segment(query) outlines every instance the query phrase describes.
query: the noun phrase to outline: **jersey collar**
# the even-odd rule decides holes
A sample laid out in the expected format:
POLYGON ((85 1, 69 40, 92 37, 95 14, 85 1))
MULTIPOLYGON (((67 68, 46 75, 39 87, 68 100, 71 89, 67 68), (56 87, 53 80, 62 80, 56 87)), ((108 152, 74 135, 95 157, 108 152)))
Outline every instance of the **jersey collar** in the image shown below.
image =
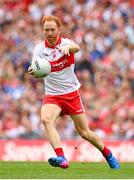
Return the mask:
POLYGON ((49 41, 45 40, 45 46, 50 48, 54 48, 59 44, 61 43, 61 38, 59 38, 54 46, 49 46, 48 42, 49 41))

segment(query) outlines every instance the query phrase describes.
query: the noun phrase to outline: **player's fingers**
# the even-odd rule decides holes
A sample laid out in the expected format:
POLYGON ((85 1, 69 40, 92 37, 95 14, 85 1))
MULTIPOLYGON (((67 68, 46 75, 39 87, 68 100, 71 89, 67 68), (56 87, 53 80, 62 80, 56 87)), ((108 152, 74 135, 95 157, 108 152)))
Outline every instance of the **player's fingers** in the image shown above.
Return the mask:
POLYGON ((65 53, 65 49, 63 48, 61 48, 61 52, 64 53, 65 53))
POLYGON ((67 55, 70 56, 70 53, 68 51, 67 55))
POLYGON ((30 66, 28 69, 28 73, 33 73, 33 70, 30 66))
POLYGON ((66 55, 69 55, 70 57, 69 48, 67 47, 58 47, 57 49, 61 52, 66 55))
POLYGON ((28 69, 28 72, 32 70, 32 68, 30 66, 28 69))
POLYGON ((65 55, 69 55, 70 57, 69 48, 65 48, 65 55))
POLYGON ((34 78, 41 78, 35 75, 32 68, 30 67, 29 66, 28 71, 29 74, 34 76, 34 78))
POLYGON ((32 69, 29 69, 28 72, 30 75, 34 75, 34 73, 32 69))
POLYGON ((33 77, 37 79, 41 77, 35 76, 33 77))

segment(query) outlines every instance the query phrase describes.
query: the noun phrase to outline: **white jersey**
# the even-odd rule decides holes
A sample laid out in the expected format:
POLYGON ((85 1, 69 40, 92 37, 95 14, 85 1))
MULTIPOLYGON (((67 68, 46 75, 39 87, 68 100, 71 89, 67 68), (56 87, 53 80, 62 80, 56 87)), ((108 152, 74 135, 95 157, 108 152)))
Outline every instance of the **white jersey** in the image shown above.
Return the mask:
POLYGON ((59 47, 72 43, 73 41, 67 38, 59 38, 58 42, 57 43, 54 47, 49 47, 48 43, 45 41, 42 42, 35 46, 33 53, 33 56, 38 56, 46 59, 51 63, 52 71, 48 76, 44 78, 45 84, 45 94, 56 95, 60 95, 69 93, 79 89, 80 85, 80 84, 74 72, 74 53, 70 53, 70 56, 66 55, 65 55, 58 50, 58 46, 59 47))

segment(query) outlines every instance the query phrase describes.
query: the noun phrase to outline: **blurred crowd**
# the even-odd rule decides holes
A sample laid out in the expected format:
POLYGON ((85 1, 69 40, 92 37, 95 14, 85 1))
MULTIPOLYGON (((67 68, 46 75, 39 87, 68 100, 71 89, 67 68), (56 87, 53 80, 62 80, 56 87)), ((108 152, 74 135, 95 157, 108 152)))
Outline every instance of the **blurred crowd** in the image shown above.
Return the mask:
MULTIPOLYGON (((61 18, 63 23, 62 30, 62 36, 71 38, 80 45, 81 49, 75 56, 76 63, 75 67, 75 71, 81 83, 80 93, 85 107, 88 120, 89 127, 97 133, 102 139, 134 139, 134 0, 54 0, 5 0, 1 0, 0 5, 0 91, 0 138, 6 139, 15 138, 45 138, 45 133, 40 118, 40 111, 41 103, 44 93, 44 88, 43 79, 34 79, 26 72, 30 64, 33 47, 39 42, 44 40, 41 24, 41 19, 43 15, 55 15, 61 18)), ((62 139, 79 138, 77 133, 69 116, 63 116, 58 119, 56 125, 62 139)))

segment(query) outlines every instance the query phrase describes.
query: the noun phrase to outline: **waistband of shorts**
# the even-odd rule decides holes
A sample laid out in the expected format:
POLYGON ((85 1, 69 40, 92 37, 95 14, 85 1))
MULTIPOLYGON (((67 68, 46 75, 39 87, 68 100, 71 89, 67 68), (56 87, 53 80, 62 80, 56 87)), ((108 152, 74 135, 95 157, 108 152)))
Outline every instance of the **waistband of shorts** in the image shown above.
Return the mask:
POLYGON ((78 94, 79 96, 79 90, 76 90, 68 93, 62 94, 55 95, 57 94, 45 94, 45 96, 49 96, 50 98, 50 96, 55 97, 61 97, 65 95, 70 96, 78 94))

